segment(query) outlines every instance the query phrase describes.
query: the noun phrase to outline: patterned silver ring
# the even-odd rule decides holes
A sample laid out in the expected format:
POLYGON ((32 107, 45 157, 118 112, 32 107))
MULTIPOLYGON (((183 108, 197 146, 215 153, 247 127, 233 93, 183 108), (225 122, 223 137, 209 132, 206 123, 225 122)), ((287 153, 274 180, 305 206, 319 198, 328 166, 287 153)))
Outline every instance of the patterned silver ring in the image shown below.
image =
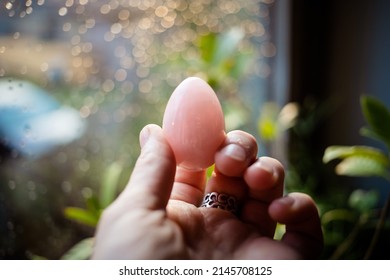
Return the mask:
POLYGON ((235 215, 239 214, 238 213, 238 202, 236 197, 224 193, 212 192, 207 194, 206 194, 202 203, 201 207, 214 208, 218 208, 224 210, 229 211, 235 215))

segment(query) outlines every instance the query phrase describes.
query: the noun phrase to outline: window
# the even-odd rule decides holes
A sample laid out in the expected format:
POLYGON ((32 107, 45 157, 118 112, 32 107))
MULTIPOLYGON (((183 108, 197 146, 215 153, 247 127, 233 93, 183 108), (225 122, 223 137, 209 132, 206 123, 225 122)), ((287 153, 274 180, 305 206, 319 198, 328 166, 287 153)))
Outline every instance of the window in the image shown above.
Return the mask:
MULTIPOLYGON (((1 145, 0 232, 0 258, 33 258, 37 256, 58 258, 77 241, 93 235, 93 227, 82 226, 64 217, 64 209, 69 206, 93 208, 103 184, 110 184, 119 192, 126 182, 138 153, 138 132, 147 123, 160 123, 167 100, 174 87, 185 77, 195 75, 206 79, 217 92, 225 112, 227 129, 242 128, 256 133, 260 104, 266 100, 272 74, 272 62, 277 50, 270 34, 272 10, 275 5, 272 0, 253 1, 239 0, 197 1, 175 0, 69 0, 63 1, 31 0, 25 1, 7 0, 0 3, 0 141, 1 145)), ((279 63, 278 73, 286 75, 279 63)), ((273 88, 280 84, 273 82, 273 88)))

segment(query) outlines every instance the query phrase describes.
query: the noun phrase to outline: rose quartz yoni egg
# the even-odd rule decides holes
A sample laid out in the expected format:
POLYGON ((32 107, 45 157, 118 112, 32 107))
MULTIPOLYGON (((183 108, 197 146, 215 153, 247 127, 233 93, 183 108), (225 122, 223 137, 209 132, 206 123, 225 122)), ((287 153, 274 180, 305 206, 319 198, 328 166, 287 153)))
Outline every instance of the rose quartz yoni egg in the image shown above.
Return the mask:
POLYGON ((214 91, 206 82, 199 78, 194 77, 190 77, 181 82, 172 94, 168 102, 164 115, 162 128, 167 139, 175 155, 176 161, 178 165, 191 170, 199 170, 207 168, 214 163, 214 156, 216 151, 223 142, 225 138, 224 116, 218 99, 214 91))

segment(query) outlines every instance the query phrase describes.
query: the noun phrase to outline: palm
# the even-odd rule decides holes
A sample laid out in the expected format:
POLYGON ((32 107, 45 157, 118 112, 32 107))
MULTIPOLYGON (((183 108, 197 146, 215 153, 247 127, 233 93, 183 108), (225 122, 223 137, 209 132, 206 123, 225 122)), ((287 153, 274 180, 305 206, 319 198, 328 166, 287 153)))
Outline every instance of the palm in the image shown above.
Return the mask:
MULTIPOLYGON (((176 257, 181 258, 200 259, 266 259, 275 258, 294 259, 303 257, 299 253, 289 246, 279 241, 274 240, 269 236, 262 234, 258 229, 251 225, 246 224, 230 213, 219 209, 197 208, 187 203, 180 201, 171 201, 168 208, 169 220, 164 222, 165 226, 172 227, 171 231, 176 235, 176 240, 182 240, 181 244, 182 248, 176 253, 180 253, 176 257)), ((275 227, 275 223, 268 225, 264 225, 264 228, 275 227)), ((176 258, 171 254, 168 258, 176 258)), ((163 251, 167 252, 166 247, 163 251)))

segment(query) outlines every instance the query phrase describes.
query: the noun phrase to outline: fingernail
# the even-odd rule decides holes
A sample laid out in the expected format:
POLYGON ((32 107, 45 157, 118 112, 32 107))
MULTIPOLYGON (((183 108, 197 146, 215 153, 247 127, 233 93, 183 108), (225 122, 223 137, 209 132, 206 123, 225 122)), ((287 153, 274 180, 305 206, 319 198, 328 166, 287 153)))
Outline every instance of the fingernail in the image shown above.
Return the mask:
POLYGON ((259 168, 266 172, 270 174, 273 184, 274 182, 275 184, 279 177, 279 175, 276 169, 275 168, 275 164, 273 160, 269 158, 265 157, 260 157, 256 163, 257 168, 259 168))
POLYGON ((288 206, 292 206, 294 203, 294 199, 292 197, 288 196, 284 196, 284 197, 279 199, 278 202, 284 205, 288 206))
POLYGON ((142 149, 149 139, 151 134, 150 130, 148 126, 145 127, 141 130, 139 138, 141 149, 142 149))
POLYGON ((235 160, 240 161, 245 161, 246 159, 246 153, 244 149, 240 146, 236 144, 229 144, 229 145, 223 148, 223 153, 229 157, 235 160))
POLYGON ((257 163, 260 168, 266 171, 271 174, 274 174, 274 169, 272 163, 271 163, 266 159, 268 158, 259 158, 258 162, 257 163))

